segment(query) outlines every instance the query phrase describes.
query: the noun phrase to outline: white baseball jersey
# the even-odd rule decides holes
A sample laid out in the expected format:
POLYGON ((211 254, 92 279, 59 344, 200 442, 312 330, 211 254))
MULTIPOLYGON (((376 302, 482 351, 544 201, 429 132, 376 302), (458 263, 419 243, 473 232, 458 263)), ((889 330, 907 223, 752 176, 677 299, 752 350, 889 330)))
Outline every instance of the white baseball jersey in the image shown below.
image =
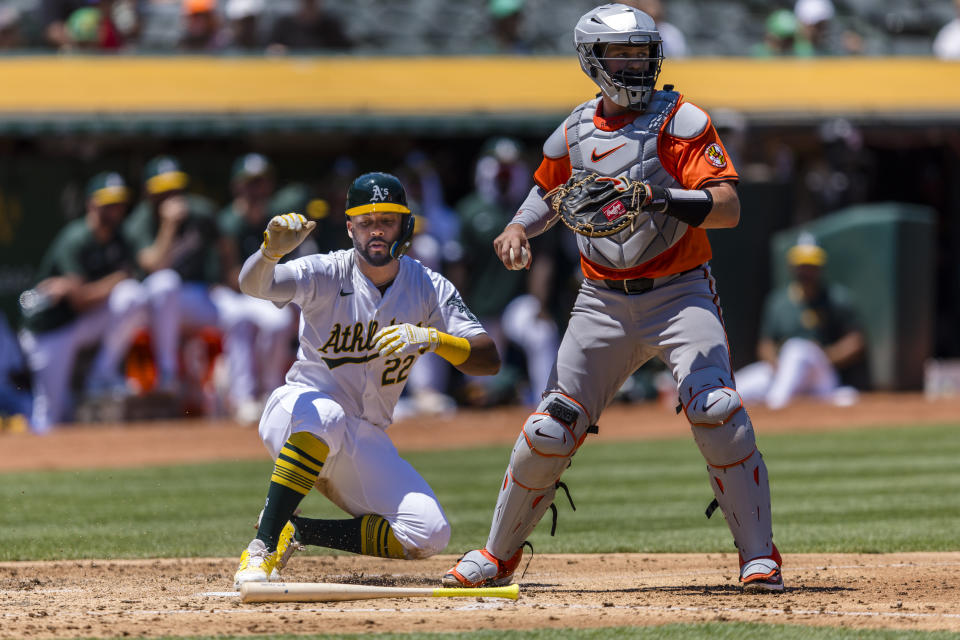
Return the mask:
POLYGON ((381 358, 373 345, 373 337, 380 328, 401 323, 430 326, 452 335, 467 338, 484 333, 484 329, 464 303, 456 288, 445 278, 407 256, 401 257, 398 275, 383 295, 356 267, 354 250, 307 256, 287 263, 296 273, 296 293, 291 301, 301 307, 300 344, 297 360, 287 373, 287 384, 314 387, 340 404, 346 413, 384 429, 390 424, 394 408, 406 382, 410 369, 421 353, 381 358))

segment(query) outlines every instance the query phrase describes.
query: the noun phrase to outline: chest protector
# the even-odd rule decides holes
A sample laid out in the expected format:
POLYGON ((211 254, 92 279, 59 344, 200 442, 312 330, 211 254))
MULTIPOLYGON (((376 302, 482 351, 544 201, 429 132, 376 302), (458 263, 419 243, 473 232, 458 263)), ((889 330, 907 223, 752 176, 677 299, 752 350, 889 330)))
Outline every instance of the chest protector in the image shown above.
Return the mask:
MULTIPOLYGON (((669 188, 683 188, 662 166, 657 150, 658 137, 663 127, 676 110, 681 94, 671 91, 657 91, 647 109, 629 124, 615 131, 604 131, 597 128, 593 121, 600 99, 596 98, 577 107, 566 120, 566 138, 573 172, 586 171, 613 177, 626 174, 629 178, 669 188)), ((636 224, 614 235, 603 237, 589 237, 577 234, 578 247, 583 256, 594 263, 611 269, 627 269, 646 262, 672 247, 686 233, 687 225, 672 217, 661 213, 643 212, 637 219, 636 224)))

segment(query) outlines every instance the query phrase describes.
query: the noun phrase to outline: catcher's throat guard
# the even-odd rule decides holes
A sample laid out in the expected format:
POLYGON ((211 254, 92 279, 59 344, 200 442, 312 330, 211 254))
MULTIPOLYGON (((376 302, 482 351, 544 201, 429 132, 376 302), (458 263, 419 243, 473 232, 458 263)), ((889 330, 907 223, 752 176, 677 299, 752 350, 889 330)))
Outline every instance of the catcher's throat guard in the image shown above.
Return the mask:
POLYGON ((566 183, 555 188, 544 196, 566 226, 576 233, 591 237, 602 237, 615 234, 627 228, 633 228, 644 207, 652 199, 649 185, 624 176, 610 177, 588 172, 580 172, 573 175, 566 183))

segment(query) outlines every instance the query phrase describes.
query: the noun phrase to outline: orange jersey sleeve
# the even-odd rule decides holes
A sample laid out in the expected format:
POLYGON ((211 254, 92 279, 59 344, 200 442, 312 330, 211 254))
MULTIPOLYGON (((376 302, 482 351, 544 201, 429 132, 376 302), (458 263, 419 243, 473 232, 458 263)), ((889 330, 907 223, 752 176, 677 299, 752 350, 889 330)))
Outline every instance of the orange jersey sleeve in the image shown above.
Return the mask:
POLYGON ((658 154, 664 168, 686 189, 700 189, 712 183, 723 181, 738 181, 738 175, 710 119, 703 132, 692 138, 679 138, 661 131, 658 142, 658 154))
POLYGON ((544 156, 540 165, 534 174, 534 180, 537 185, 546 191, 549 191, 557 186, 566 183, 572 174, 572 168, 570 162, 569 156, 566 155, 559 158, 552 158, 544 156))

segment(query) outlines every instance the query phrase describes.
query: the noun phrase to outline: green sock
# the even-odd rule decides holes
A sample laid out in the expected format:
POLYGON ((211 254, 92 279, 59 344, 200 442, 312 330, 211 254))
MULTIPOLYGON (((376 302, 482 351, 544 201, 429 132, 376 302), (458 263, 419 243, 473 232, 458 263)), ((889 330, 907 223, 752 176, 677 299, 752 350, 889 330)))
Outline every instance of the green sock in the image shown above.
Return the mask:
POLYGON ((264 542, 268 550, 272 551, 276 549, 279 536, 283 528, 290 519, 304 496, 299 492, 272 481, 269 487, 265 506, 256 537, 264 542))
POLYGON ((296 540, 304 544, 326 547, 359 554, 390 558, 406 558, 404 549, 395 536, 389 523, 380 516, 373 514, 345 520, 330 520, 295 517, 290 519, 296 530, 296 540))
POLYGON ((275 550, 281 532, 303 498, 315 484, 329 453, 329 448, 323 440, 309 432, 299 432, 291 435, 285 443, 276 459, 260 524, 258 528, 257 539, 263 541, 269 551, 275 550))

